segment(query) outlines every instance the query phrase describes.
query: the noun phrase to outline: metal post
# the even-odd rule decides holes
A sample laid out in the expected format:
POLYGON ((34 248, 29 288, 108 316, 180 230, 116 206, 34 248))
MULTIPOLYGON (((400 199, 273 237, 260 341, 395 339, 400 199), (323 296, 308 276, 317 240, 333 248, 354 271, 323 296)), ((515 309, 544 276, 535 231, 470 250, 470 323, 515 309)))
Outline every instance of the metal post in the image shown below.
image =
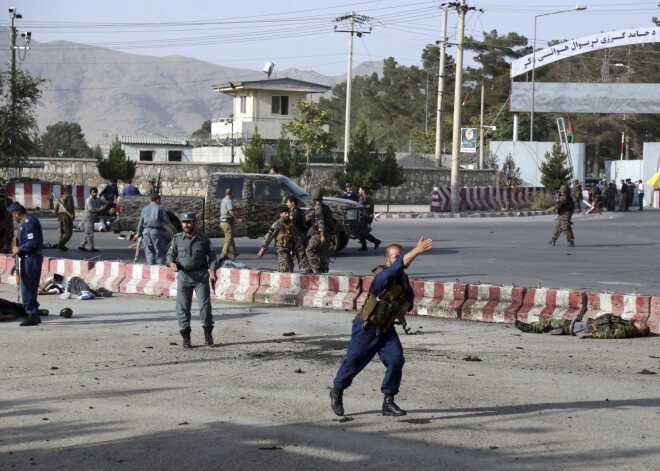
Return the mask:
POLYGON ((436 121, 436 135, 435 158, 435 166, 440 168, 442 159, 443 131, 444 108, 443 103, 444 88, 445 66, 446 36, 447 14, 447 9, 444 9, 443 14, 442 35, 440 51, 439 79, 438 86, 436 121))
POLYGON ((484 125, 483 121, 484 117, 484 83, 482 79, 481 90, 481 100, 480 123, 480 146, 479 165, 478 169, 484 169, 484 125))
POLYGON ((464 30, 465 8, 465 0, 461 0, 461 4, 458 10, 459 15, 457 49, 456 62, 456 69, 454 101, 454 113, 452 149, 451 184, 451 202, 450 206, 452 212, 458 212, 460 207, 459 182, 459 171, 460 143, 461 137, 460 133, 461 123, 461 98, 463 75, 463 52, 464 30))
POLYGON ((531 91, 532 95, 531 100, 531 105, 530 128, 530 142, 532 142, 534 134, 533 128, 534 124, 534 117, 535 95, 535 64, 536 40, 537 22, 537 18, 541 15, 537 15, 534 19, 533 49, 532 70, 532 84, 531 91))
POLYGON ((353 51, 354 21, 355 23, 355 12, 351 12, 350 34, 349 43, 348 68, 347 76, 346 97, 346 107, 345 130, 344 157, 344 163, 348 163, 348 157, 350 146, 350 140, 351 102, 352 63, 353 51))

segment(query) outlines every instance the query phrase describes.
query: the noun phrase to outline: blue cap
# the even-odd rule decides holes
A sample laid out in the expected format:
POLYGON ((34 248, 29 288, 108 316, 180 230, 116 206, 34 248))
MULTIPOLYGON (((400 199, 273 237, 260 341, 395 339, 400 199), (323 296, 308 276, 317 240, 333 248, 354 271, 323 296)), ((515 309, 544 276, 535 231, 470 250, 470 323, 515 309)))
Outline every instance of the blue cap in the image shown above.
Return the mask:
POLYGON ((345 185, 348 189, 348 187, 352 187, 354 185, 350 182, 346 182, 346 185, 345 185))
POLYGON ((21 207, 21 204, 17 202, 13 202, 7 209, 8 213, 10 214, 12 213, 21 207))

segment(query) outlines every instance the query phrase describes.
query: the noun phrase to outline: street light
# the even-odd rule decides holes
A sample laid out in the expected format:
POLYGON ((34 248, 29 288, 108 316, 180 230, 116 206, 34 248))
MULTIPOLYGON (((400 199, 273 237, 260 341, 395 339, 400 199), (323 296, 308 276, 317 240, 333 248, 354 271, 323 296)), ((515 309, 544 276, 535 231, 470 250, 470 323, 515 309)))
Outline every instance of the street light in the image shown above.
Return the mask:
POLYGON ((631 75, 631 74, 633 71, 631 67, 622 63, 615 63, 617 64, 613 64, 617 67, 623 67, 627 69, 628 70, 627 74, 628 76, 628 80, 630 83, 631 75))
POLYGON ((532 96, 530 124, 530 142, 533 141, 534 108, 535 100, 535 64, 536 42, 537 20, 538 17, 545 16, 567 12, 576 11, 580 11, 588 9, 585 5, 577 5, 572 9, 568 10, 564 10, 552 12, 536 15, 534 19, 534 27, 533 48, 532 71, 532 96))

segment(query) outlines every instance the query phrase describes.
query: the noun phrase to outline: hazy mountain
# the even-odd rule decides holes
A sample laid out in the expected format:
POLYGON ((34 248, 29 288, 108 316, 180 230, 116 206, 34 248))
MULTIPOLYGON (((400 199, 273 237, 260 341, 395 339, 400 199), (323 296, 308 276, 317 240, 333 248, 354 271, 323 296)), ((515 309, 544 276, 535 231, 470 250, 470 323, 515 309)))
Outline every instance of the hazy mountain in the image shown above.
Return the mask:
MULTIPOLYGON (((64 41, 41 43, 34 41, 24 61, 17 61, 18 66, 49 80, 43 89, 42 105, 37 109, 40 132, 45 132, 46 126, 61 121, 76 122, 80 124, 89 144, 108 145, 116 135, 159 135, 171 137, 187 136, 200 127, 204 120, 229 116, 232 111, 232 98, 212 91, 212 85, 232 81, 263 79, 266 75, 259 70, 239 69, 217 65, 181 56, 161 58, 131 54, 64 41)), ((346 75, 327 76, 310 71, 292 69, 276 70, 277 77, 289 77, 329 85, 345 80, 346 75)), ((354 64, 353 75, 369 74, 383 69, 379 63, 354 64)), ((7 37, 9 29, 0 27, 0 36, 7 37)), ((6 64, 11 59, 7 50, 6 54, 6 64)))

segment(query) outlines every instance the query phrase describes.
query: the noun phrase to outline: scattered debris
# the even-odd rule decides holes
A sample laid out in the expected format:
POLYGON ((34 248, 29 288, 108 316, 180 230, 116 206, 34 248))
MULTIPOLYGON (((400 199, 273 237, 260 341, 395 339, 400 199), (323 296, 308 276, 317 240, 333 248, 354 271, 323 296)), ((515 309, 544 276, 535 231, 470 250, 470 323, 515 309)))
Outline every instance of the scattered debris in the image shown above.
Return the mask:
POLYGON ((49 369, 53 370, 58 370, 59 368, 55 366, 54 366, 49 369))
POLYGON ((170 342, 169 345, 174 346, 178 345, 177 342, 170 342))
POLYGON ((475 356, 469 356, 463 359, 466 361, 482 361, 481 359, 475 356))
POLYGON ((302 369, 300 368, 299 368, 295 370, 295 373, 304 373, 302 369))
POLYGON ((296 333, 292 331, 290 332, 283 333, 283 336, 292 336, 296 335, 296 333))
POLYGON ((333 419, 333 421, 336 421, 340 423, 348 422, 354 420, 352 419, 354 418, 345 416, 340 419, 333 419))
POLYGON ((268 447, 259 447, 259 450, 282 450, 282 447, 275 446, 272 446, 268 447))
POLYGON ((639 374, 652 375, 656 374, 656 372, 645 369, 644 369, 637 373, 639 374))
POLYGON ((494 449, 498 449, 498 446, 489 446, 489 449, 494 450, 494 449))
POLYGON ((186 421, 183 422, 178 424, 179 425, 188 425, 190 424, 186 421))

